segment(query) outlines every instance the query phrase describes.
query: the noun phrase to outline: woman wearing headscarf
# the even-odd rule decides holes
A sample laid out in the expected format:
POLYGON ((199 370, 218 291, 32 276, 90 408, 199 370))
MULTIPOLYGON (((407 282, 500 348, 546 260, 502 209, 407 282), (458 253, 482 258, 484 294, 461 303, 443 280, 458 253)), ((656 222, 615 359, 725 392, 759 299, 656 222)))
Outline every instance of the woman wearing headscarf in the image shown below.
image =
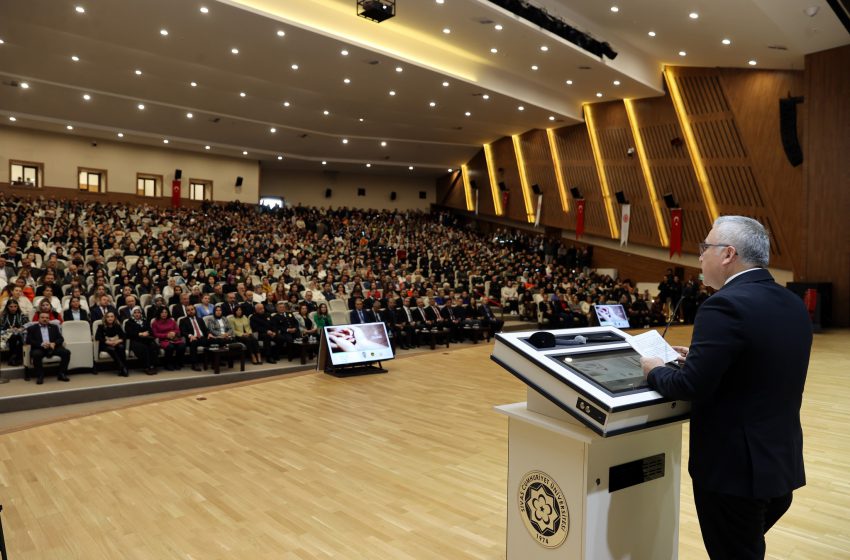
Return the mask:
POLYGON ((145 366, 145 372, 149 375, 153 375, 157 373, 156 366, 156 361, 159 354, 159 345, 150 328, 149 324, 145 318, 141 307, 137 306, 132 309, 131 318, 125 324, 125 331, 129 340, 130 348, 133 353, 145 366))

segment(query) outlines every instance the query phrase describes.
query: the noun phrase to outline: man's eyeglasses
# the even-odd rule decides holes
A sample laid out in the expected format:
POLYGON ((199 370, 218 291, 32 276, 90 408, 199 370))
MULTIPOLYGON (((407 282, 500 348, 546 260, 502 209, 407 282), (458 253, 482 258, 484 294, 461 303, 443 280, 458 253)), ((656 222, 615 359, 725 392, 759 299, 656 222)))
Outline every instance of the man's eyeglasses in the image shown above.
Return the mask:
POLYGON ((703 243, 699 243, 698 245, 699 251, 699 255, 702 256, 707 249, 711 247, 728 247, 731 245, 725 244, 719 244, 703 243))

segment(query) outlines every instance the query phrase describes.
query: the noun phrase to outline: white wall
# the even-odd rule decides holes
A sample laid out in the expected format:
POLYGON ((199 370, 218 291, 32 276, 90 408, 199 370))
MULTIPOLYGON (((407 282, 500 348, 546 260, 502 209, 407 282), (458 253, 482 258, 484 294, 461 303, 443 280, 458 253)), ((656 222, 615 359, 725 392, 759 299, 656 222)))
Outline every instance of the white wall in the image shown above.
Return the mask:
POLYGON ((260 190, 260 197, 283 197, 289 204, 296 205, 339 208, 343 206, 357 208, 390 209, 415 209, 428 210, 431 204, 436 202, 436 183, 432 178, 399 177, 353 173, 342 173, 271 169, 263 169, 260 190), (357 188, 366 188, 366 196, 357 196, 357 188), (332 194, 330 198, 325 197, 325 189, 332 189, 332 194), (419 191, 426 191, 426 199, 419 199, 419 191), (392 201, 389 194, 393 191, 397 193, 397 199, 392 201))
POLYGON ((238 200, 249 203, 257 203, 259 198, 259 165, 257 161, 219 156, 98 139, 96 148, 92 146, 92 139, 87 137, 52 133, 0 125, 0 181, 9 182, 9 159, 44 163, 44 186, 78 189, 77 167, 84 167, 107 170, 107 192, 136 194, 136 173, 145 173, 163 176, 163 191, 168 195, 175 168, 183 171, 183 197, 188 198, 189 179, 205 179, 213 182, 213 199, 221 201, 238 200), (238 193, 234 185, 237 176, 243 177, 243 185, 238 193))

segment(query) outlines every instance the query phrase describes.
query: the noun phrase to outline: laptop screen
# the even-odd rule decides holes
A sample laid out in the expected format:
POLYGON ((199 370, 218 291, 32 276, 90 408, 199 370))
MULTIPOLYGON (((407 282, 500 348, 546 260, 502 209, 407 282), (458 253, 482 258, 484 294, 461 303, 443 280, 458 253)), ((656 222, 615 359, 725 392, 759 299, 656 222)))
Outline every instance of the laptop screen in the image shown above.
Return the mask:
POLYGON ((621 304, 609 305, 600 305, 594 304, 593 306, 600 326, 612 326, 616 328, 629 328, 630 326, 625 310, 621 304))

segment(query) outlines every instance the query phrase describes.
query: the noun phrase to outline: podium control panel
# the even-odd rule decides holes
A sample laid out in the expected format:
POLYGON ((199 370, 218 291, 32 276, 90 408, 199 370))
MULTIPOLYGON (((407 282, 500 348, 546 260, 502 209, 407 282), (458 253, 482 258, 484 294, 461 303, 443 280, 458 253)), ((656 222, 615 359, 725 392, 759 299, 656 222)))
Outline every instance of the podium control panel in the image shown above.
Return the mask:
MULTIPOLYGON (((491 359, 528 385, 530 389, 541 395, 601 436, 611 436, 687 419, 691 403, 667 399, 648 387, 642 373, 639 354, 629 345, 627 334, 614 327, 590 327, 581 329, 565 329, 549 331, 528 331, 497 334, 491 359)), ((535 410, 540 399, 529 398, 527 409, 546 414, 546 409, 535 410)))

